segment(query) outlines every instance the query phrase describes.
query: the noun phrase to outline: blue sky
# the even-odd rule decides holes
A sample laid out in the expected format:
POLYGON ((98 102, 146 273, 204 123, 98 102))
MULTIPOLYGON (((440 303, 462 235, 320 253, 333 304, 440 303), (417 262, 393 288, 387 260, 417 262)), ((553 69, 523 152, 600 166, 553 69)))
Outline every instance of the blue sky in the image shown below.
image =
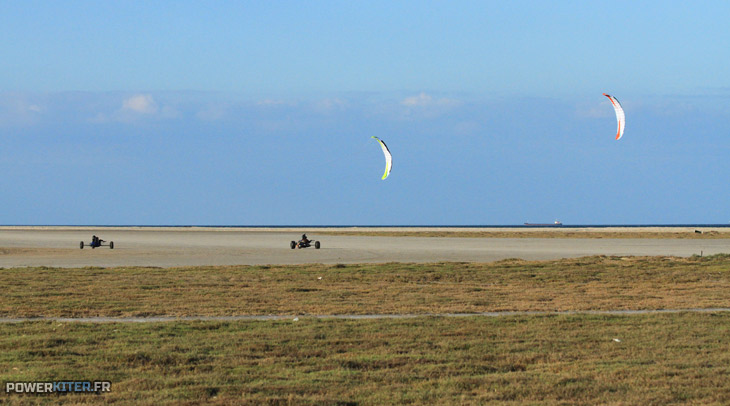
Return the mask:
POLYGON ((727 24, 730 2, 623 2, 28 2, 0 2, 0 34, 4 38, 0 66, 0 224, 407 224, 515 224, 561 220, 566 224, 728 223, 730 195, 726 186, 730 148, 730 29, 727 24), (604 92, 617 96, 626 109, 627 127, 623 140, 615 141, 616 118, 604 92), (383 157, 371 134, 386 140, 394 156, 393 175, 382 182, 383 157))

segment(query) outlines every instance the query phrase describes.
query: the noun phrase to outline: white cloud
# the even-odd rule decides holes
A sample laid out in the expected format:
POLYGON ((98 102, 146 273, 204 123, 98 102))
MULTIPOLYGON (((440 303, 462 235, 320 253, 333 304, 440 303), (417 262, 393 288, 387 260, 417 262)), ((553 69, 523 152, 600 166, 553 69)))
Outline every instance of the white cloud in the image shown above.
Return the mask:
POLYGON ((151 94, 137 94, 123 98, 121 107, 111 112, 99 112, 87 121, 97 123, 105 123, 112 122, 133 123, 145 119, 174 119, 179 118, 183 115, 173 106, 158 103, 151 94))
POLYGON ((158 107, 152 96, 148 94, 139 94, 128 98, 123 101, 123 105, 122 110, 142 114, 153 114, 158 111, 158 107))
POLYGON ((255 103, 260 106, 277 106, 290 105, 292 104, 283 100, 275 99, 264 99, 259 101, 255 103))
POLYGON ((40 118, 42 114, 46 109, 40 105, 28 101, 29 96, 22 94, 0 94, 0 126, 24 126, 36 124, 40 118))
POLYGON ((330 113, 336 111, 340 111, 344 110, 348 107, 349 103, 347 101, 340 98, 326 98, 318 101, 314 103, 314 111, 324 114, 330 113))
POLYGON ((446 98, 436 98, 422 91, 421 93, 415 96, 407 97, 401 101, 401 104, 408 107, 430 107, 439 106, 446 107, 455 106, 461 104, 458 100, 446 98))
POLYGON ((422 106, 430 104, 433 101, 433 97, 423 92, 418 95, 405 98, 401 103, 406 106, 422 106))
POLYGON ((433 119, 452 112, 455 109, 464 103, 460 100, 444 97, 436 97, 424 92, 415 95, 406 97, 398 101, 396 105, 390 105, 390 108, 393 110, 391 114, 395 114, 401 119, 411 120, 414 119, 433 119))

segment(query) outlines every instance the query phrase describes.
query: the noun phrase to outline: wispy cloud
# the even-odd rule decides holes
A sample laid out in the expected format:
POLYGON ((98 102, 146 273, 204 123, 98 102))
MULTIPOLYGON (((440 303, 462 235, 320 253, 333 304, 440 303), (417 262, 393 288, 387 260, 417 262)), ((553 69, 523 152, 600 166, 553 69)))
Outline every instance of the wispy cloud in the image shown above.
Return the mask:
POLYGON ((170 105, 163 105, 157 102, 151 94, 135 94, 135 95, 124 97, 121 102, 121 107, 110 113, 100 112, 89 121, 98 123, 115 122, 129 123, 138 121, 145 118, 170 119, 177 118, 181 116, 180 112, 174 107, 170 105))
POLYGON ((128 98, 123 101, 122 110, 141 114, 153 114, 158 111, 158 107, 151 94, 139 94, 128 98))
POLYGON ((288 106, 293 104, 292 102, 280 99, 263 99, 256 102, 256 105, 261 106, 269 106, 273 107, 280 106, 288 106))
POLYGON ((330 113, 344 110, 348 108, 349 104, 347 100, 340 98, 336 97, 334 98, 327 98, 316 101, 313 106, 315 111, 319 113, 326 114, 330 113))
POLYGON ((409 107, 452 107, 457 106, 461 104, 461 102, 455 99, 447 98, 443 97, 439 98, 434 97, 424 92, 417 95, 404 98, 401 102, 402 105, 409 107))
POLYGON ((389 114, 395 114, 398 119, 404 119, 408 120, 415 119, 433 119, 449 113, 463 104, 463 102, 452 98, 435 96, 424 92, 414 95, 405 97, 398 100, 396 105, 386 103, 379 111, 389 114), (389 113, 388 110, 393 110, 389 113))
POLYGON ((30 101, 28 96, 20 94, 6 94, 0 96, 0 126, 25 126, 35 124, 45 110, 42 105, 34 101, 30 101))

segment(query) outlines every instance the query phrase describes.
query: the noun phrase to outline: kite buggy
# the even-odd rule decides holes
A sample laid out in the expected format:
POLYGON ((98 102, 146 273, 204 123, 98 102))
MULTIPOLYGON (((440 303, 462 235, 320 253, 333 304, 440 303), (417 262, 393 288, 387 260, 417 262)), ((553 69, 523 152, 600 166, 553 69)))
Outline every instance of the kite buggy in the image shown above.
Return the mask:
POLYGON ((319 241, 309 240, 306 235, 307 234, 303 234, 301 239, 297 242, 293 241, 290 242, 290 247, 291 249, 300 248, 305 248, 313 246, 316 248, 314 249, 320 249, 320 245, 321 246, 319 241))
MULTIPOLYGON (((95 235, 92 238, 91 242, 87 244, 87 245, 93 249, 97 247, 107 246, 111 249, 114 249, 114 243, 115 242, 111 241, 107 244, 103 244, 107 241, 101 239, 95 235)), ((85 244, 82 240, 80 243, 80 249, 83 249, 85 244)))

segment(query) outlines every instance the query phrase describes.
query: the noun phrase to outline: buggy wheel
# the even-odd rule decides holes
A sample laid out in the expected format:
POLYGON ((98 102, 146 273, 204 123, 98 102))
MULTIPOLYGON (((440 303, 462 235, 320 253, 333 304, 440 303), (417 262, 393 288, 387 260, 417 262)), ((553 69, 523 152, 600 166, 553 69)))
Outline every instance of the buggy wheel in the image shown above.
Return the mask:
POLYGON ((84 243, 82 240, 80 243, 80 249, 83 249, 84 247, 84 243))
POLYGON ((111 240, 109 245, 110 249, 114 249, 114 242, 112 241, 111 240))
POLYGON ((295 241, 291 241, 290 246, 291 249, 295 249, 296 245, 296 242, 295 241))
POLYGON ((317 241, 315 243, 315 249, 320 249, 320 243, 321 242, 317 241))

